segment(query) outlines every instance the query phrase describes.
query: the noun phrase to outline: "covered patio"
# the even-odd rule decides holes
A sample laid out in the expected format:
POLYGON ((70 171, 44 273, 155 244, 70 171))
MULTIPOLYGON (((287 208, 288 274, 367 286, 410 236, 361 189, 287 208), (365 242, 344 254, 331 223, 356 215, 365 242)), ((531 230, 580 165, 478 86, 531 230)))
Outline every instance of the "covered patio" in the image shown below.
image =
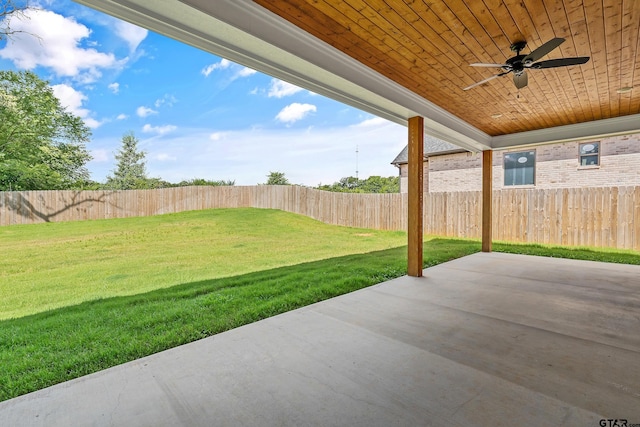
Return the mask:
POLYGON ((498 1, 333 1, 78 0, 84 4, 408 127, 409 165, 408 238, 408 276, 300 309, 82 378, 0 403, 0 425, 21 426, 114 425, 270 425, 597 426, 601 419, 623 419, 640 424, 640 267, 492 253, 491 150, 640 132, 640 2, 502 0, 498 1), (425 133, 472 151, 483 151, 483 252, 422 270, 423 223, 422 140, 425 133), (494 79, 467 91, 462 88, 492 77, 501 69, 468 67, 470 63, 504 63, 511 55, 510 44, 526 40, 530 52, 556 37, 567 40, 544 59, 589 55, 590 62, 568 69, 532 70, 527 88, 515 89, 511 76, 494 79))
POLYGON ((501 426, 598 426, 601 419, 627 419, 629 425, 640 422, 640 317, 640 266, 635 266, 495 253, 472 254, 425 270, 424 277, 404 277, 328 300, 72 381, 0 403, 0 425, 13 426, 125 425, 129 426, 294 425, 333 426, 501 426))

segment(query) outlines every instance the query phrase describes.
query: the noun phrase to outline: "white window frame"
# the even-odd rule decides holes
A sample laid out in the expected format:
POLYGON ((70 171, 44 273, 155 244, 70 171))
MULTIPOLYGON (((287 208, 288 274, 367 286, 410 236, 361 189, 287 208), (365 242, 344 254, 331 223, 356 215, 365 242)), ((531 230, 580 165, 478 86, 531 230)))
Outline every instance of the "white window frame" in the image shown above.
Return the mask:
MULTIPOLYGON (((504 176, 503 183, 504 187, 511 187, 534 186, 536 185, 536 166, 537 162, 536 157, 536 150, 524 150, 526 151, 510 152, 504 153, 503 160, 503 168, 504 176), (532 170, 533 168, 532 182, 522 183, 507 183, 507 170, 514 170, 520 168, 507 168, 508 159, 514 158, 514 160, 517 156, 517 162, 523 164, 527 163, 528 157, 532 157, 533 161, 532 170), (524 158, 524 161, 520 160, 524 158)), ((523 172, 523 182, 525 177, 525 167, 522 168, 523 172)))
MULTIPOLYGON (((600 152, 601 146, 600 141, 594 141, 590 142, 580 143, 578 149, 578 161, 579 167, 584 168, 591 168, 600 166, 600 152), (583 164, 583 159, 588 158, 596 156, 596 163, 586 164, 588 163, 583 164), (583 148, 589 148, 589 146, 594 146, 596 153, 589 152, 585 153, 583 152, 583 148)), ((592 149, 587 150, 592 152, 592 149)))

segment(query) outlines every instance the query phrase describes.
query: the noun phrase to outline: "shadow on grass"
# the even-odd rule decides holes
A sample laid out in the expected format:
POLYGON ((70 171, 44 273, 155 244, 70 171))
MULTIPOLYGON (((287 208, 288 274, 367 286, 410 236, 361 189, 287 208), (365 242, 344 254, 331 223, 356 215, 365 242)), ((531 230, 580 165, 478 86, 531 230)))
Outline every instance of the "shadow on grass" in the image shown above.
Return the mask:
MULTIPOLYGON (((406 246, 386 250, 340 257, 225 278, 188 283, 137 295, 97 300, 16 319, 0 321, 0 401, 14 397, 206 337, 291 310, 401 276, 406 274, 406 246)), ((640 264, 640 254, 542 246, 495 243, 494 250, 504 252, 636 264, 640 264)), ((424 246, 424 266, 428 267, 480 251, 480 244, 477 240, 447 239, 438 238, 427 241, 424 246)))
MULTIPOLYGON (((406 274, 406 246, 386 250, 340 257, 225 278, 188 283, 137 295, 102 299, 0 322, 0 401, 88 374, 291 310, 401 276, 406 274)), ((437 239, 425 243, 425 267, 477 252, 481 246, 476 242, 461 240, 437 239)))

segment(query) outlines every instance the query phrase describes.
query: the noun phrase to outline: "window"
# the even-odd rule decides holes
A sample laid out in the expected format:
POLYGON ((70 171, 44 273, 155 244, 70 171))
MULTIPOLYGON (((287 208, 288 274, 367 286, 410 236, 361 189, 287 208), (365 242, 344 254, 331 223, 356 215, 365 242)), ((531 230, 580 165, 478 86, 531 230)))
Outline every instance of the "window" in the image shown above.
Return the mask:
POLYGON ((533 185, 535 182, 535 151, 527 151, 523 152, 518 152, 506 153, 504 156, 504 186, 523 185, 533 185))
POLYGON ((590 143, 579 144, 579 166, 595 166, 599 165, 599 142, 590 142, 590 143))

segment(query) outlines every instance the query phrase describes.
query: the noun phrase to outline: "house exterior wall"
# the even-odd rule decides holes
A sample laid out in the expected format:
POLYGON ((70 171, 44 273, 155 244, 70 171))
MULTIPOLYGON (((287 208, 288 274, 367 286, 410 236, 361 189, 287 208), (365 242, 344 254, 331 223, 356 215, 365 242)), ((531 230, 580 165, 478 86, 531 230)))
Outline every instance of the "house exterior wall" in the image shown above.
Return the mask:
MULTIPOLYGON (((408 164, 404 164, 399 166, 400 186, 400 193, 406 193, 408 188, 408 164)), ((428 160, 423 163, 423 177, 424 175, 423 190, 425 192, 429 192, 429 181, 428 177, 429 171, 429 164, 428 160)))
MULTIPOLYGON (((514 188, 558 188, 608 186, 640 185, 640 134, 635 134, 587 141, 571 142, 505 150, 495 150, 493 154, 493 189, 514 188), (504 186, 504 153, 519 151, 536 151, 535 170, 535 184, 523 186, 504 186), (579 145, 583 143, 600 141, 600 166, 579 166, 579 145)), ((482 182, 481 153, 464 152, 430 157, 425 163, 425 191, 436 192, 469 191, 480 191, 482 182)), ((406 165, 400 165, 401 183, 401 192, 406 192, 406 165)))
POLYGON ((482 178, 482 157, 481 153, 463 152, 465 153, 456 153, 439 156, 430 157, 430 167, 428 173, 428 178, 432 192, 458 191, 481 190, 482 178))

